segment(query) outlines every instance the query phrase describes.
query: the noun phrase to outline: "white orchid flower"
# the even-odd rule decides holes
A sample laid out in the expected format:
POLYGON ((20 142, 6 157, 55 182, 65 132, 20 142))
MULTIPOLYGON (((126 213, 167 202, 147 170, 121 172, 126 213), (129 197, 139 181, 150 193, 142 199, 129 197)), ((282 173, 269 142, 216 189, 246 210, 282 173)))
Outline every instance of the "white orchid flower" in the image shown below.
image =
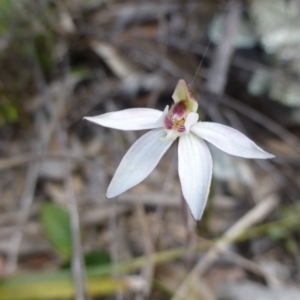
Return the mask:
POLYGON ((153 129, 136 141, 124 156, 109 185, 106 196, 112 198, 119 195, 143 181, 155 168, 163 155, 177 138, 179 138, 178 157, 178 169, 183 195, 195 220, 200 220, 206 204, 210 188, 212 173, 212 158, 205 141, 210 143, 229 154, 246 158, 268 159, 275 156, 264 151, 243 134, 236 130, 227 126, 210 122, 198 122, 199 115, 197 114, 198 104, 184 80, 179 80, 172 97, 174 102, 171 108, 167 106, 163 112, 155 109, 143 108, 126 109, 93 117, 86 117, 85 119, 101 126, 123 130, 136 130, 153 129))

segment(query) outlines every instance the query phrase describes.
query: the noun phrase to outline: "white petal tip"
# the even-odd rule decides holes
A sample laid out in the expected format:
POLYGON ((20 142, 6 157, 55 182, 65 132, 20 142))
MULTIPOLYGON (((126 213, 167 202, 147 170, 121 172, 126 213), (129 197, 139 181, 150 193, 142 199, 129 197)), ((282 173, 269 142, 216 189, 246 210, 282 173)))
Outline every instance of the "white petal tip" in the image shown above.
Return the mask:
POLYGON ((196 222, 197 220, 197 222, 201 220, 202 216, 203 215, 194 215, 192 214, 193 217, 196 222))
POLYGON ((258 146, 251 140, 246 136, 240 132, 233 128, 221 124, 209 122, 197 122, 191 129, 191 131, 201 138, 211 143, 218 148, 223 151, 229 154, 236 156, 245 158, 260 159, 265 159, 274 158, 275 156, 265 151, 258 146))
POLYGON ((92 121, 93 117, 83 117, 83 120, 92 121))
POLYGON ((272 154, 266 152, 266 158, 271 159, 271 158, 275 158, 276 156, 272 154))
POLYGON ((190 212, 192 216, 195 221, 200 221, 202 218, 204 211, 205 210, 201 211, 196 210, 198 211, 193 211, 189 205, 188 205, 190 212))
POLYGON ((114 198, 120 195, 120 194, 114 192, 109 190, 108 188, 106 195, 106 198, 109 199, 114 198))
POLYGON ((249 155, 249 157, 245 157, 245 158, 262 159, 268 159, 275 158, 275 155, 269 153, 264 151, 265 150, 259 149, 259 151, 254 151, 257 152, 252 154, 254 155, 249 155))
MULTIPOLYGON (((202 208, 201 209, 200 211, 198 207, 196 211, 194 207, 193 209, 192 207, 188 205, 190 212, 192 216, 195 221, 200 221, 202 219, 206 205, 202 208)), ((208 197, 204 202, 206 203, 208 199, 208 197)))

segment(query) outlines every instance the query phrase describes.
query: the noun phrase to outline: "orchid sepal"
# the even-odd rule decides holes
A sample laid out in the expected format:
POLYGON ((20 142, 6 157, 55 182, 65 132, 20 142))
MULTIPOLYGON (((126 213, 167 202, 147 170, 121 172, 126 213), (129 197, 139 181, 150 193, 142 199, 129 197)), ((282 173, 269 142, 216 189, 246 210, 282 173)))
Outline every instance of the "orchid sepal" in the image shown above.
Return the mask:
POLYGON ((91 122, 105 127, 117 129, 122 130, 139 130, 152 129, 162 127, 157 121, 162 116, 162 112, 159 110, 147 108, 130 108, 132 109, 127 109, 115 112, 112 112, 93 117, 85 117, 84 119, 91 122))
POLYGON ((212 144, 221 150, 231 155, 247 158, 266 159, 275 157, 275 156, 265 151, 258 146, 250 139, 240 132, 230 127, 221 124, 210 122, 198 122, 191 130, 194 134, 212 144))

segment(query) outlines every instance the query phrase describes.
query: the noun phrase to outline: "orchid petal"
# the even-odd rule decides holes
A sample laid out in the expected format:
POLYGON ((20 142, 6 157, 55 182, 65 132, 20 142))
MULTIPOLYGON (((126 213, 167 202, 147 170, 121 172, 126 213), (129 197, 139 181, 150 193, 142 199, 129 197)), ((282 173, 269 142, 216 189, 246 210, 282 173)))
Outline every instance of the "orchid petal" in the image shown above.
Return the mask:
POLYGON ((193 216, 196 220, 200 220, 202 216, 207 200, 209 192, 212 174, 212 160, 210 152, 205 142, 193 134, 182 135, 179 140, 179 146, 178 150, 179 162, 178 164, 179 174, 183 195, 188 204, 188 205, 193 216))
POLYGON ((196 124, 199 118, 199 115, 197 113, 191 112, 187 115, 187 117, 184 125, 187 133, 189 133, 191 127, 195 124, 196 124))
POLYGON ((123 158, 115 173, 113 178, 109 186, 106 194, 107 198, 112 198, 117 196, 141 182, 150 174, 157 165, 163 155, 175 140, 165 139, 166 133, 163 129, 157 129, 149 132, 144 135, 135 142, 128 151, 123 158))
POLYGON ((200 122, 192 126, 191 131, 201 138, 211 143, 223 151, 229 154, 246 158, 252 158, 265 159, 274 157, 274 155, 268 153, 259 147, 252 141, 242 133, 230 127, 221 124, 208 122, 200 122))
POLYGON ((113 112, 108 113, 93 117, 85 117, 84 119, 99 125, 106 127, 113 128, 121 130, 137 130, 152 129, 162 127, 162 126, 158 121, 164 112, 155 109, 145 108, 134 108, 113 112))
POLYGON ((175 103, 177 103, 181 101, 187 101, 188 107, 189 105, 189 110, 193 112, 196 112, 198 108, 198 104, 196 100, 190 90, 185 80, 181 79, 180 79, 177 84, 176 86, 173 94, 172 97, 175 103))

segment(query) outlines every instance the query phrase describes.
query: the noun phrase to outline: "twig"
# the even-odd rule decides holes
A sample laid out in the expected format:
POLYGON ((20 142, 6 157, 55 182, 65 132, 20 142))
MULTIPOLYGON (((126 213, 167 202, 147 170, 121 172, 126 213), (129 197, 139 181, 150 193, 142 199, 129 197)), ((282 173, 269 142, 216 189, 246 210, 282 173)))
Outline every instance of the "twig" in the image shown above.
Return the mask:
MULTIPOLYGON (((66 196, 69 210, 70 214, 70 224, 72 236, 72 247, 73 251, 72 260, 72 269, 73 281, 75 292, 75 300, 85 300, 85 271, 83 259, 83 254, 80 235, 80 224, 77 206, 74 191, 71 174, 70 167, 70 159, 67 160, 66 177, 65 182, 66 196)), ((64 152, 66 156, 69 152, 67 144, 67 135, 60 126, 57 131, 58 136, 60 143, 61 148, 63 153, 64 152)))
MULTIPOLYGON (((120 276, 119 265, 118 242, 118 238, 119 234, 118 230, 116 214, 116 205, 114 202, 112 205, 113 211, 114 213, 110 216, 109 221, 109 228, 114 239, 112 241, 110 245, 110 249, 112 260, 112 275, 118 280, 120 276)), ((117 289, 116 298, 118 300, 123 300, 123 294, 121 290, 122 289, 117 289)))
POLYGON ((72 159, 72 160, 88 164, 89 164, 93 163, 88 159, 70 154, 62 154, 46 153, 32 152, 34 153, 23 154, 12 157, 8 157, 3 159, 0 159, 0 171, 10 168, 19 167, 32 162, 45 160, 52 159, 61 160, 65 160, 68 158, 72 159))
POLYGON ((271 195, 259 203, 255 206, 230 228, 223 236, 221 240, 216 243, 216 244, 199 262, 196 267, 198 273, 202 274, 207 271, 210 266, 216 259, 219 251, 222 251, 222 249, 226 249, 235 238, 236 238, 246 229, 251 227, 265 218, 277 205, 279 201, 275 195, 271 195))
POLYGON ((71 222, 72 240, 73 248, 72 269, 76 294, 75 300, 84 300, 85 288, 85 276, 82 249, 80 235, 80 229, 78 211, 74 193, 74 190, 71 177, 69 172, 66 181, 66 189, 71 222))
POLYGON ((227 10, 224 14, 224 19, 223 26, 222 37, 217 47, 213 57, 213 63, 208 74, 207 87, 210 92, 214 93, 219 95, 223 93, 225 86, 227 78, 227 74, 229 69, 231 58, 234 51, 234 40, 237 33, 242 11, 242 3, 238 0, 232 0, 228 3, 227 10))
POLYGON ((248 228, 259 222, 265 218, 277 205, 279 201, 275 195, 271 195, 263 200, 255 206, 239 220, 233 225, 213 247, 197 264, 189 274, 187 278, 179 288, 176 294, 171 300, 176 300, 180 299, 187 294, 190 283, 194 277, 200 276, 209 269, 209 268, 215 261, 219 257, 219 253, 227 249, 231 242, 235 240, 238 236, 248 228))
POLYGON ((151 291, 153 276, 154 271, 153 256, 153 246, 151 234, 150 235, 149 225, 147 221, 145 212, 144 207, 137 199, 136 205, 136 209, 138 220, 142 230, 142 238, 144 246, 145 255, 147 258, 147 260, 144 266, 142 271, 144 279, 146 283, 143 292, 143 298, 147 299, 151 291))
MULTIPOLYGON (((20 201, 20 213, 17 222, 21 229, 25 223, 30 211, 30 207, 32 203, 34 195, 36 183, 38 178, 39 163, 32 163, 28 168, 26 179, 25 186, 22 197, 20 201)), ((7 262, 5 266, 4 275, 8 275, 13 273, 17 266, 18 258, 19 251, 22 240, 23 235, 22 231, 19 229, 13 233, 11 237, 10 246, 7 257, 7 262)))
POLYGON ((267 282, 273 282, 278 281, 276 275, 271 273, 272 272, 268 272, 262 268, 256 263, 239 255, 238 254, 228 250, 229 249, 225 249, 224 248, 223 253, 227 258, 246 270, 253 273, 254 274, 261 277, 267 282))

